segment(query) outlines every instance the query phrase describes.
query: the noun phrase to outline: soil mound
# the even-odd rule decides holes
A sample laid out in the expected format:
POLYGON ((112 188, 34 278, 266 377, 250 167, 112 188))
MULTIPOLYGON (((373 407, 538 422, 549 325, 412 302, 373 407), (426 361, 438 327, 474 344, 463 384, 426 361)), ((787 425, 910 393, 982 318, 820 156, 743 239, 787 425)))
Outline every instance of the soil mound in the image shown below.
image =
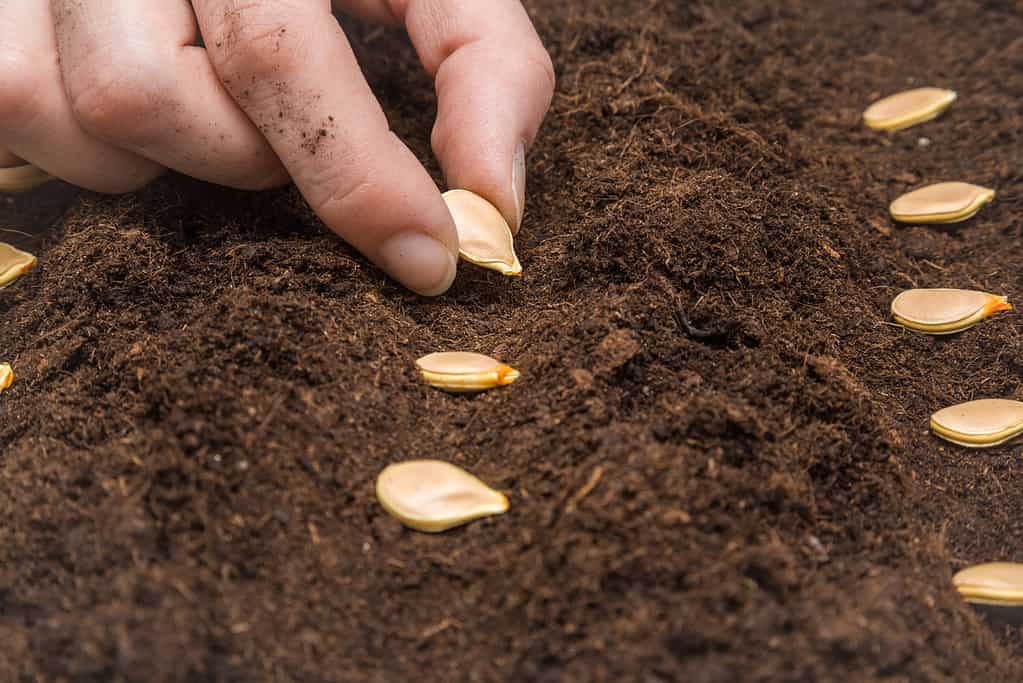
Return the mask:
MULTIPOLYGON (((40 270, 0 297, 0 357, 15 364, 16 382, 0 403, 0 677, 4 680, 265 681, 714 681, 1021 680, 1019 633, 983 624, 954 594, 950 574, 967 563, 1021 559, 1019 445, 977 453, 943 445, 927 433, 927 415, 943 405, 984 395, 1020 398, 1022 342, 1014 316, 1001 316, 953 339, 919 337, 890 324, 887 302, 906 286, 968 286, 1022 298, 1019 202, 1022 186, 1023 14, 1016 3, 966 0, 923 2, 534 0, 527 3, 558 67, 559 93, 530 163, 527 218, 517 243, 525 277, 514 281, 464 264, 452 292, 434 301, 408 296, 317 223, 291 190, 249 196, 170 177, 131 197, 77 196, 56 185, 2 207, 0 226, 26 231, 70 204, 69 214, 50 231, 10 240, 37 249, 40 270), (373 500, 373 479, 388 462, 433 456, 461 465, 510 496, 510 512, 437 537, 406 531, 373 500), (970 222, 949 229, 896 227, 886 217, 887 202, 905 190, 942 179, 998 187, 1000 197, 970 222), (439 349, 474 350, 498 357, 524 372, 516 385, 477 396, 447 396, 417 381, 413 359, 439 349), (961 99, 939 120, 894 135, 869 131, 858 120, 864 106, 879 96, 919 84, 955 88, 961 99)), ((352 25, 351 33, 398 132, 427 160, 433 111, 431 88, 400 33, 352 25)))

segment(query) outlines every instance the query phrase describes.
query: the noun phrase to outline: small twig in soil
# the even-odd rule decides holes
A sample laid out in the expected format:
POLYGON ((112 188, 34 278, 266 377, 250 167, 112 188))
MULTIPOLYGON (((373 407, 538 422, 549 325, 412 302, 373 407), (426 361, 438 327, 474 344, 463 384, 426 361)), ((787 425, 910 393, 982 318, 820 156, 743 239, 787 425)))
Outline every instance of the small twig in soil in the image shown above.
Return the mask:
POLYGON ((482 410, 482 406, 476 409, 473 413, 469 419, 462 428, 464 432, 468 432, 471 426, 475 421, 478 416, 482 410))
POLYGON ((949 268, 943 267, 927 259, 923 259, 921 262, 924 264, 929 266, 937 270, 944 272, 948 272, 949 268))
POLYGON ((458 622, 450 618, 444 618, 442 621, 424 630, 419 636, 419 640, 427 640, 451 627, 456 626, 458 622))
POLYGON ((257 428, 255 432, 257 435, 261 436, 271 420, 287 398, 287 394, 281 394, 274 402, 257 428))
POLYGON ((572 513, 583 499, 598 485, 603 473, 603 468, 598 465, 594 469, 589 478, 582 488, 569 500, 566 506, 566 513, 572 513))
POLYGON ((641 59, 641 63, 637 71, 625 79, 617 88, 615 94, 616 96, 620 95, 645 73, 648 63, 648 52, 644 51, 641 59))
POLYGON ((732 323, 724 323, 705 328, 699 328, 693 325, 685 311, 679 309, 676 314, 679 323, 690 338, 698 340, 713 340, 724 339, 729 336, 732 323))

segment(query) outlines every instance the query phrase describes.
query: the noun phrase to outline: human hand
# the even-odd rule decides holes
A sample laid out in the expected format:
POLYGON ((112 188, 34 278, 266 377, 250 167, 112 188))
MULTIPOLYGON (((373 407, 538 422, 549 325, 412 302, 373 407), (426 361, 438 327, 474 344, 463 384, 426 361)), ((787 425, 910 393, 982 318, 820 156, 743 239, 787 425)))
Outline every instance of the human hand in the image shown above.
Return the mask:
POLYGON ((169 168, 211 182, 246 189, 266 188, 292 179, 312 207, 329 227, 408 288, 428 296, 444 292, 454 279, 458 242, 450 214, 429 174, 389 127, 331 10, 340 11, 391 24, 404 24, 425 68, 435 79, 439 112, 431 141, 449 186, 468 189, 491 200, 517 231, 525 202, 525 156, 550 103, 554 85, 552 64, 518 0, 187 0, 0 0, 0 145, 55 176, 97 192, 123 192, 138 188, 169 168))

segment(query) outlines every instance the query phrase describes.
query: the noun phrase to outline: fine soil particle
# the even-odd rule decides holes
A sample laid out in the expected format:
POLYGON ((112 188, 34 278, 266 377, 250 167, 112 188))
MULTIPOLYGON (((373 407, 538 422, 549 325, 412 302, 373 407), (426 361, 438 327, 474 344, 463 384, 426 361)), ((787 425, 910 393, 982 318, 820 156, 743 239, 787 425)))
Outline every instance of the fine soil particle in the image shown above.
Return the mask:
MULTIPOLYGON (((250 196, 170 177, 129 198, 79 197, 66 219, 34 239, 41 268, 0 298, 0 356, 14 364, 17 379, 0 404, 0 679, 70 681, 1020 681, 1020 632, 979 619, 953 592, 950 575, 971 562, 1023 559, 1020 445, 971 452, 939 442, 926 430, 929 413, 950 403, 987 396, 1023 399, 1019 315, 1001 315, 956 338, 930 338, 891 325, 887 305, 902 287, 947 286, 985 289, 1023 302, 1020 198, 1023 194, 1023 13, 1017 3, 994 1, 530 0, 527 4, 558 66, 559 92, 530 162, 528 215, 517 242, 526 273, 517 281, 464 265, 450 294, 432 301, 409 296, 313 220, 292 190, 250 196), (511 511, 435 537, 405 530, 374 501, 373 478, 388 463, 423 456, 455 462, 510 496, 511 511), (931 228, 896 226, 885 215, 889 200, 921 183, 962 180, 999 189, 999 198, 967 224, 931 228), (512 386, 475 396, 448 396, 417 381, 413 359, 440 349, 473 350, 499 357, 524 373, 512 386), (872 133, 858 119, 865 105, 880 96, 924 84, 956 89, 961 99, 940 119, 896 134, 872 133)), ((432 88, 400 32, 353 24, 349 30, 397 132, 427 161, 433 112, 432 88)), ((32 211, 57 216, 59 185, 3 208, 3 227, 32 211)))

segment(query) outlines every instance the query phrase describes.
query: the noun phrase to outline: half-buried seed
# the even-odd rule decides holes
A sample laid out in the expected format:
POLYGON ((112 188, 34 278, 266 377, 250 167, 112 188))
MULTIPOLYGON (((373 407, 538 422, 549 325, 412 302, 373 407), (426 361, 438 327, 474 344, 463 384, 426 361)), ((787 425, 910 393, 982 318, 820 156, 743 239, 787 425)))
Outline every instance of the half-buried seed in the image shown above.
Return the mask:
POLYGON ((30 191, 54 179, 53 177, 32 164, 24 164, 17 166, 4 168, 0 168, 0 192, 13 193, 22 193, 30 191))
POLYGON ((37 264, 37 258, 31 254, 21 251, 6 243, 0 242, 0 289, 2 289, 30 271, 37 264))
POLYGON ((376 498, 386 510, 408 527, 427 532, 440 532, 476 519, 506 512, 509 506, 507 498, 501 493, 489 487, 480 480, 457 466, 439 460, 414 460, 388 466, 379 475, 376 484, 376 498))
POLYGON ((903 129, 935 118, 945 111, 957 98, 954 91, 930 87, 924 87, 901 92, 879 100, 868 107, 863 114, 864 123, 872 129, 894 131, 903 129))
POLYGON ((472 192, 460 189, 447 191, 442 195, 454 220, 459 240, 459 252, 461 257, 468 262, 488 268, 510 276, 521 276, 522 268, 515 252, 513 236, 508 224, 498 209, 486 200, 472 192))
POLYGON ((967 602, 992 615, 1014 621, 1023 620, 1023 564, 1006 562, 992 562, 969 567, 956 573, 953 578, 953 583, 962 598, 967 602))
POLYGON ((11 366, 7 363, 0 363, 0 394, 6 389, 10 387, 13 382, 14 376, 11 366))
POLYGON ((902 292, 892 301, 891 310, 896 321, 906 328, 933 335, 954 334, 965 330, 996 313, 1013 309, 1006 297, 973 290, 949 289, 913 289, 902 292))
POLYGON ((416 364, 425 382, 437 388, 456 393, 476 392, 511 384, 520 377, 519 371, 495 359, 485 355, 467 352, 435 352, 419 358, 416 364))
POLYGON ((972 448, 982 448, 994 446, 1004 443, 1023 433, 1023 402, 1004 399, 980 399, 945 408, 933 414, 930 421, 931 428, 937 436, 956 444, 972 448))
POLYGON ((924 187, 900 196, 891 203, 889 208, 891 216, 897 221, 905 223, 929 224, 957 223, 968 219, 977 213, 980 208, 994 199, 996 192, 991 189, 963 182, 943 182, 924 187))

